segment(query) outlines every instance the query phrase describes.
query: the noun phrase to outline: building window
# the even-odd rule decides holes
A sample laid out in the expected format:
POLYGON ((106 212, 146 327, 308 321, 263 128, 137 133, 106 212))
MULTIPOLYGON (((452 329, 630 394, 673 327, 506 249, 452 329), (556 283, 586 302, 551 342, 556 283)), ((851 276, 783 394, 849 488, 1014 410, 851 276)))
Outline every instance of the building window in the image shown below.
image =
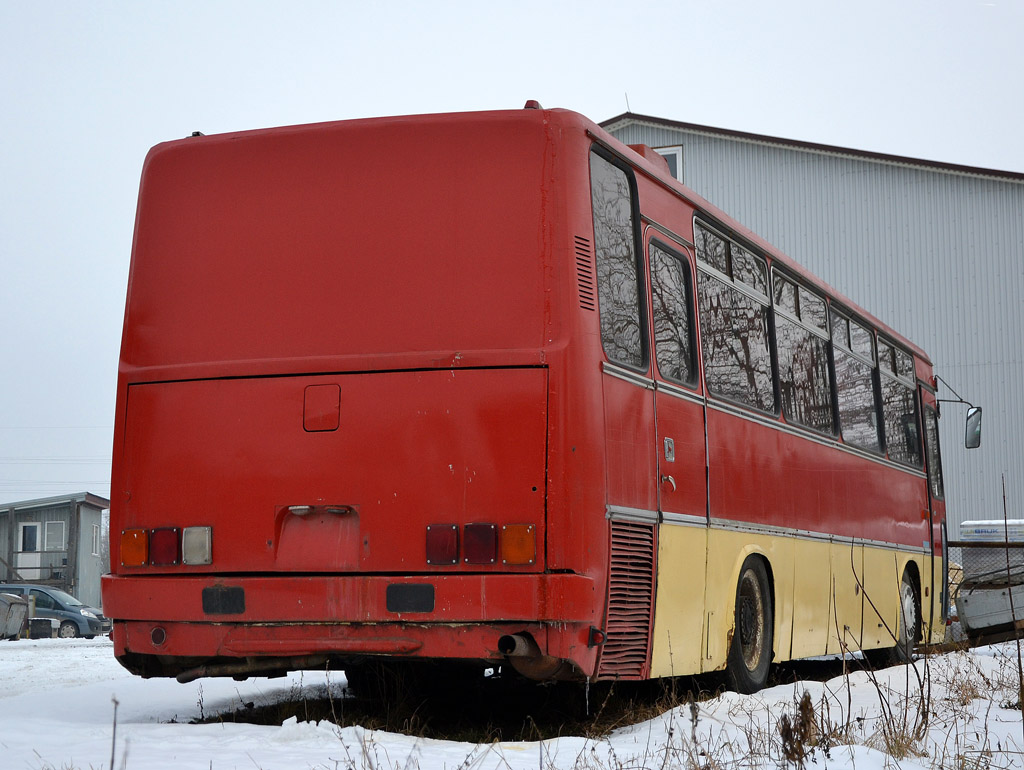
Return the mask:
POLYGON ((683 149, 681 145, 655 148, 655 151, 665 158, 670 170, 671 176, 677 180, 682 181, 683 161, 683 149))
POLYGON ((61 551, 65 550, 65 523, 62 521, 49 521, 45 523, 44 538, 44 550, 49 551, 61 551))
POLYGON ((91 552, 93 556, 100 556, 100 547, 101 543, 100 526, 95 523, 92 527, 92 545, 91 552))

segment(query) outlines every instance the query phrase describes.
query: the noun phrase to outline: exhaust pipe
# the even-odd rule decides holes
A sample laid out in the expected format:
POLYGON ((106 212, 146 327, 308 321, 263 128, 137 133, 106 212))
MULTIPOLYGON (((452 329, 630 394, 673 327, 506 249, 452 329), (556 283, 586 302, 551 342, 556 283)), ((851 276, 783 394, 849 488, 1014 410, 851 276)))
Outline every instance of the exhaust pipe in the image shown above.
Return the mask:
POLYGON ((499 637, 498 644, 498 651, 509 657, 537 657, 541 655, 541 651, 536 643, 531 637, 521 634, 510 634, 499 637))
POLYGON ((585 676, 571 662, 545 654, 541 650, 535 640, 528 634, 509 634, 499 637, 497 650, 507 657, 509 663, 519 674, 536 681, 561 680, 570 681, 582 680, 585 676))
POLYGON ((326 665, 328 658, 322 655, 310 655, 249 661, 245 660, 231 663, 215 663, 183 671, 176 676, 177 681, 184 684, 205 677, 223 677, 246 678, 252 676, 264 676, 285 675, 289 670, 318 669, 326 665))

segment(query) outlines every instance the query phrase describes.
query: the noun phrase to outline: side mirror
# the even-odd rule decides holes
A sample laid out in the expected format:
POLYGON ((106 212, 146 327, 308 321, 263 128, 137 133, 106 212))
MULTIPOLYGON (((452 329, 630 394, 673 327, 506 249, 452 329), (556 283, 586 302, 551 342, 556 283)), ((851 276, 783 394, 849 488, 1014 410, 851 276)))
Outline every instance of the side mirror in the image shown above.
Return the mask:
POLYGON ((965 441, 965 447, 968 449, 974 449, 979 447, 981 442, 981 433, 982 411, 982 407, 972 407, 967 411, 965 441))

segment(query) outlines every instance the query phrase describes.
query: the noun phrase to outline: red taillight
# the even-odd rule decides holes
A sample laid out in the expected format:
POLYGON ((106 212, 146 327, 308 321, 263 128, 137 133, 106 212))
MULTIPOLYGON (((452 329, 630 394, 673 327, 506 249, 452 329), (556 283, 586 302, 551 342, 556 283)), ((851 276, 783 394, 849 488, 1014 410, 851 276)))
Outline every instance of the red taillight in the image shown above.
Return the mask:
POLYGON ((151 530, 149 541, 149 563, 156 566, 171 566, 179 564, 181 560, 181 540, 179 528, 161 528, 151 530))
POLYGON ((428 525, 426 535, 426 560, 429 565, 455 565, 458 561, 458 526, 453 524, 428 525))
POLYGON ((497 527, 493 524, 474 523, 465 525, 464 530, 464 562, 471 564, 492 564, 496 562, 497 556, 497 527))

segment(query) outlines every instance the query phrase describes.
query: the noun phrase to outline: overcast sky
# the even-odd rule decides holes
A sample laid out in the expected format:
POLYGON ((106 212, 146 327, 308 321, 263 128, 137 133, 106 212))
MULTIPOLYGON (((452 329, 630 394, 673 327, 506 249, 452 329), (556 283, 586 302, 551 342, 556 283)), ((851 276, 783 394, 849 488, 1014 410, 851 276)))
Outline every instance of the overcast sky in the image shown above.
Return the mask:
POLYGON ((86 490, 108 496, 116 370, 139 173, 149 146, 199 130, 207 134, 260 127, 384 115, 521 107, 527 99, 578 111, 597 121, 632 112, 736 130, 960 164, 1024 172, 1024 0, 826 1, 705 0, 701 2, 416 2, 33 2, 0 0, 0 503, 86 490))

